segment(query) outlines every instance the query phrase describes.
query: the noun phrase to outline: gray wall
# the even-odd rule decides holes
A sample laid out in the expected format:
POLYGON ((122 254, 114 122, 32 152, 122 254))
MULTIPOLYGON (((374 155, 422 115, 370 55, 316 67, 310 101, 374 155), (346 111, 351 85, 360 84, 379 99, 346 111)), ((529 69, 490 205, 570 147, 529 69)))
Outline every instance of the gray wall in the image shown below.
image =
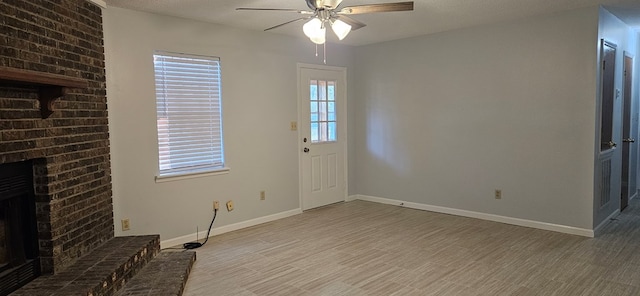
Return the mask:
MULTIPOLYGON (((596 117, 598 31, 602 12, 594 7, 550 15, 353 48, 329 44, 329 65, 348 67, 349 133, 349 195, 358 194, 549 223, 591 230, 596 223, 594 207, 594 152, 596 117), (495 200, 493 196, 494 189, 503 189, 503 199, 495 200)), ((116 235, 160 233, 164 240, 195 233, 196 224, 203 232, 211 215, 211 201, 234 199, 237 209, 230 213, 222 212, 215 226, 220 227, 299 208, 297 134, 289 130, 289 122, 296 120, 296 62, 321 63, 313 57, 314 48, 307 40, 243 30, 110 7, 105 10, 105 37, 114 194, 114 217, 116 222, 123 218, 131 219, 132 231, 122 233, 116 223, 116 235), (218 56, 222 58, 225 143, 230 174, 164 183, 153 182, 157 167, 157 149, 152 54, 154 49, 218 56), (267 190, 267 202, 259 201, 259 190, 267 190)))
POLYGON ((598 24, 598 9, 594 7, 557 14, 360 47, 356 51, 356 171, 355 186, 360 194, 588 229, 592 229, 593 173, 596 77, 596 43, 598 24), (494 189, 503 189, 502 200, 494 199, 494 189))

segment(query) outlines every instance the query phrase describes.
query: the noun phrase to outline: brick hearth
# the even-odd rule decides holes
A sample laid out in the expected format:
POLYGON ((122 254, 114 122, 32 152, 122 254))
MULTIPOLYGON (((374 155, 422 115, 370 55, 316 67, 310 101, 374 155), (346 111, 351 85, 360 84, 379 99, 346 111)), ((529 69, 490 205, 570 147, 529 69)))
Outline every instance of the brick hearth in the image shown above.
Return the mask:
POLYGON ((43 276, 33 281, 10 295, 15 296, 87 296, 112 295, 121 288, 140 270, 159 253, 159 236, 143 236, 121 237, 114 238, 95 249, 90 254, 75 262, 63 271, 51 276, 43 276))

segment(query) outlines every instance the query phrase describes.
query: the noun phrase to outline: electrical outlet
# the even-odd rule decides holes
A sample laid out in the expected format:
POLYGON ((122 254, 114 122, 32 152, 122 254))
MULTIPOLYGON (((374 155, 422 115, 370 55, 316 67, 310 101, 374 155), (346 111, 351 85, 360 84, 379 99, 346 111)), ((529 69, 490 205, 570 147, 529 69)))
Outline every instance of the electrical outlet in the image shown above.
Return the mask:
POLYGON ((213 202, 213 208, 214 210, 218 210, 219 208, 219 200, 218 202, 217 200, 213 202))
POLYGON ((122 231, 126 231, 130 230, 130 220, 128 219, 122 219, 121 221, 122 227, 122 231))
POLYGON ((264 200, 266 199, 266 195, 265 191, 261 191, 260 194, 260 200, 264 200))
POLYGON ((227 209, 229 212, 233 210, 234 209, 233 200, 232 202, 231 200, 227 202, 226 205, 227 209))
POLYGON ((502 190, 498 189, 496 189, 495 192, 495 199, 501 199, 502 197, 502 190))
POLYGON ((297 131, 297 123, 296 121, 292 121, 291 123, 290 121, 290 130, 293 131, 297 131))

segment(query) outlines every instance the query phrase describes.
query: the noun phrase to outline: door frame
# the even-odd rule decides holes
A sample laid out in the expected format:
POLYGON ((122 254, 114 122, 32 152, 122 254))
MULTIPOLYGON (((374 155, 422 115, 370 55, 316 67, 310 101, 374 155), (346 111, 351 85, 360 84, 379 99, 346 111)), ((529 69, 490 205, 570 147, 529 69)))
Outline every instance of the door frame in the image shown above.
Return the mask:
MULTIPOLYGON (((307 91, 307 89, 303 90, 300 86, 302 69, 322 70, 339 72, 341 75, 344 82, 345 93, 344 104, 344 116, 342 124, 344 127, 344 131, 342 147, 344 153, 343 157, 344 161, 344 181, 344 194, 343 201, 346 201, 349 193, 348 188, 348 114, 348 92, 347 67, 330 66, 304 63, 297 63, 297 74, 296 78, 297 86, 297 125, 301 125, 301 118, 302 106, 300 103, 304 95, 303 91, 307 91)), ((298 156, 298 177, 299 199, 300 210, 305 210, 303 202, 303 188, 302 184, 303 180, 303 164, 302 157, 304 157, 303 146, 300 128, 297 128, 296 140, 298 144, 297 146, 298 156)))

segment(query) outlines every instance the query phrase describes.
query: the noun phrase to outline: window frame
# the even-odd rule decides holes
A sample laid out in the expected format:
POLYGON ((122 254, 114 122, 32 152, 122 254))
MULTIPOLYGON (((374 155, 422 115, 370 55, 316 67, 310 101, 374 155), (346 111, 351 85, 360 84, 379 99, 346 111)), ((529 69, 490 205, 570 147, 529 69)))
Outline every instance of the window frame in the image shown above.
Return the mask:
POLYGON ((329 143, 334 143, 338 141, 338 113, 335 95, 337 85, 337 81, 333 80, 319 79, 311 79, 309 82, 310 100, 309 101, 311 106, 315 105, 317 111, 313 112, 313 107, 310 107, 310 131, 311 145, 315 145, 329 143), (316 131, 318 140, 314 140, 314 130, 316 131), (323 140, 323 132, 326 132, 326 140, 323 140), (333 134, 331 134, 331 124, 333 124, 333 134), (331 110, 330 105, 333 105, 333 112, 329 111, 331 110), (316 89, 313 95, 313 89, 314 84, 316 89), (314 120, 314 113, 315 113, 316 120, 314 120), (314 124, 318 126, 314 129, 314 124), (333 115, 333 119, 331 119, 331 115, 333 115))
MULTIPOLYGON (((155 182, 165 182, 214 175, 225 174, 229 172, 230 168, 226 166, 224 143, 222 86, 222 69, 220 57, 198 55, 156 50, 153 53, 154 86, 156 115, 157 156, 157 168, 155 182), (178 166, 174 168, 162 169, 162 149, 168 149, 168 143, 162 147, 162 137, 171 137, 169 122, 164 128, 168 130, 162 135, 160 121, 171 117, 160 117, 160 110, 167 108, 169 98, 157 91, 165 86, 166 80, 162 80, 159 85, 158 75, 167 75, 166 71, 159 72, 157 59, 171 60, 170 59, 185 59, 184 65, 196 65, 195 61, 215 64, 217 68, 217 73, 210 76, 217 76, 217 80, 208 86, 206 97, 197 97, 189 100, 197 100, 200 104, 209 102, 208 111, 216 112, 207 116, 210 122, 218 121, 218 124, 200 125, 191 125, 186 128, 193 129, 208 127, 208 131, 196 136, 205 141, 209 150, 218 152, 212 152, 211 163, 189 166, 178 166), (187 63, 186 59, 193 59, 194 63, 187 63), (214 161, 220 159, 220 164, 214 161), (212 137, 206 141, 208 136, 212 137)), ((180 114, 173 117, 186 118, 197 114, 180 114)), ((185 104, 180 98, 173 97, 174 103, 185 104)), ((201 156, 199 161, 207 160, 207 156, 201 156)), ((199 151, 200 156, 207 152, 199 151)), ((188 149, 180 151, 184 153, 188 149)), ((192 81, 186 80, 187 83, 192 81)))

